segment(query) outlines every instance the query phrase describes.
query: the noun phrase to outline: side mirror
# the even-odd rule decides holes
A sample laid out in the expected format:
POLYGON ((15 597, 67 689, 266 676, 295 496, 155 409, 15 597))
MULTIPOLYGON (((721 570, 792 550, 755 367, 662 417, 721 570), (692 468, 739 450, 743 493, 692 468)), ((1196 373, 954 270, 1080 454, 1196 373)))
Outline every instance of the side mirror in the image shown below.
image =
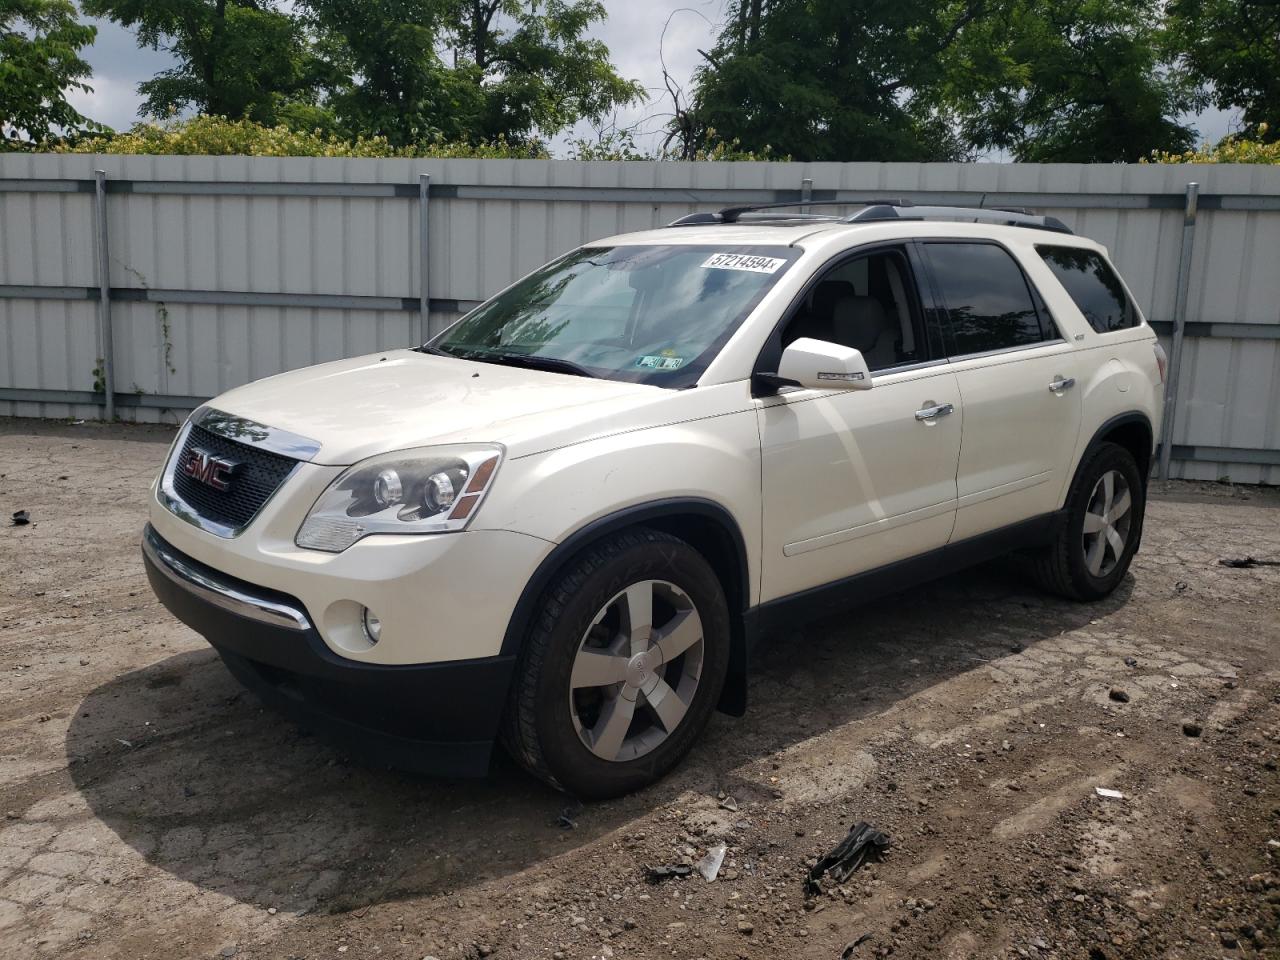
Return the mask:
POLYGON ((777 381, 813 389, 836 389, 863 390, 872 388, 872 375, 860 351, 854 348, 811 338, 798 338, 784 349, 777 374, 777 381))

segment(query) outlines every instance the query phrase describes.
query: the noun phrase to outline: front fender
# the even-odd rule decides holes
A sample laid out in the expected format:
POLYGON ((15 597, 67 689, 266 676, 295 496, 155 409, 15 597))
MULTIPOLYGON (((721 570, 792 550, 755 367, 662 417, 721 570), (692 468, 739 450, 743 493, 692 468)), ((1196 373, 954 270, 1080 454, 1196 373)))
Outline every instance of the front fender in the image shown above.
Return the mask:
POLYGON ((715 505, 727 514, 739 531, 748 562, 747 605, 755 604, 759 595, 760 493, 761 472, 758 429, 754 412, 748 409, 729 414, 614 435, 514 460, 505 465, 472 529, 514 530, 560 544, 601 519, 632 507, 668 500, 704 501, 715 505))

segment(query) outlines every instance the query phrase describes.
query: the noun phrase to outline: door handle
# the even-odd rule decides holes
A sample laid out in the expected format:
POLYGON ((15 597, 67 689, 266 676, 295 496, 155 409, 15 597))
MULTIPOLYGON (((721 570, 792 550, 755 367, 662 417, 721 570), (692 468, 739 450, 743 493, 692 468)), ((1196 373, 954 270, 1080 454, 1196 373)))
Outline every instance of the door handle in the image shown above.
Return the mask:
POLYGON ((1049 385, 1050 392, 1058 393, 1074 387, 1076 381, 1074 377, 1070 377, 1064 378, 1060 376, 1056 376, 1054 380, 1049 385))
POLYGON ((953 404, 949 403, 943 403, 941 404, 930 404, 915 412, 915 418, 919 421, 928 421, 933 419, 951 414, 954 410, 953 404))

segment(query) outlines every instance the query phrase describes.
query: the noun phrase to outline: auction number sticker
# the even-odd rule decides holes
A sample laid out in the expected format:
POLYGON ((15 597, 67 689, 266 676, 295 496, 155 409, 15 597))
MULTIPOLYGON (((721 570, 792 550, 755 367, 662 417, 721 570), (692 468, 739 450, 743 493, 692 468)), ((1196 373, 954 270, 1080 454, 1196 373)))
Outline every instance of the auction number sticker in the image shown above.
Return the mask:
POLYGON ((640 357, 636 362, 637 367, 666 371, 678 369, 684 362, 684 358, 676 356, 652 355, 640 357))
POLYGON ((735 270, 769 274, 773 274, 787 262, 783 259, 743 254, 727 253, 718 253, 711 256, 702 266, 707 269, 714 269, 735 270))

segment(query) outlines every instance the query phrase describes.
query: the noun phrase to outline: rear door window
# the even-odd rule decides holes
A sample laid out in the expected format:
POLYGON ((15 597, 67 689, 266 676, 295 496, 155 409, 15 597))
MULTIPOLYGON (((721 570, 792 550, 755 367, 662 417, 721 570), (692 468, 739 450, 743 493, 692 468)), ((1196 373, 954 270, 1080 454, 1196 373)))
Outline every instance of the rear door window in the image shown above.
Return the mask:
POLYGON ((1037 246, 1037 251, 1094 330, 1103 333, 1131 328, 1139 323, 1138 312, 1116 273, 1102 256, 1094 251, 1079 248, 1055 246, 1037 246))
POLYGON ((954 357, 998 351, 1034 345, 1057 336, 1048 317, 1042 318, 1022 270, 1007 250, 993 243, 928 242, 925 247, 942 307, 943 325, 950 355, 954 357))

